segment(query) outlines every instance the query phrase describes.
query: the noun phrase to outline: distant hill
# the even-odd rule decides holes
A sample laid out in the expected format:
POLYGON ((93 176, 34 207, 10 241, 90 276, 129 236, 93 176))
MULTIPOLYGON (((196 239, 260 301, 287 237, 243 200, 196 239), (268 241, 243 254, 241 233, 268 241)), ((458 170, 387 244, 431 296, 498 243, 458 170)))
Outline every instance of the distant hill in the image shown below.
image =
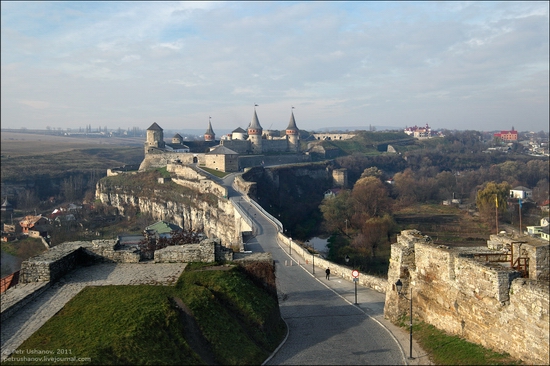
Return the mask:
POLYGON ((315 132, 319 132, 342 131, 347 132, 360 131, 396 131, 394 130, 403 131, 405 127, 387 126, 335 126, 333 127, 326 127, 320 128, 315 130, 315 132))

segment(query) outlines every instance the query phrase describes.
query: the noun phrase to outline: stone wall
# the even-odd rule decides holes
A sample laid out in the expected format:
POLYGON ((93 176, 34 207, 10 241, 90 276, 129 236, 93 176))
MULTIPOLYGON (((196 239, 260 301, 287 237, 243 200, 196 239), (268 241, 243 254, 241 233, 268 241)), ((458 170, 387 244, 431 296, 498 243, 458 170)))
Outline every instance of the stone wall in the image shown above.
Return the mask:
POLYGON ((190 244, 174 246, 169 246, 163 249, 156 250, 154 254, 154 263, 176 263, 199 262, 214 262, 216 259, 215 250, 217 244, 220 250, 221 248, 219 239, 206 239, 197 244, 190 244))
MULTIPOLYGON (((140 250, 136 248, 124 248, 119 245, 117 240, 95 240, 91 242, 83 241, 62 243, 39 255, 22 262, 19 282, 23 284, 39 282, 53 283, 81 264, 85 263, 96 262, 137 263, 141 260, 140 250)), ((206 239, 197 244, 190 244, 179 246, 170 246, 154 252, 154 262, 160 263, 173 262, 203 262, 230 261, 234 258, 232 250, 222 246, 220 239, 206 239)))
POLYGON ((93 240, 91 246, 87 245, 83 247, 86 254, 96 260, 104 262, 127 263, 138 263, 142 258, 141 251, 137 248, 134 247, 124 248, 119 245, 118 240, 93 240))
MULTIPOLYGON (((309 266, 313 266, 313 261, 316 268, 330 268, 331 272, 331 276, 343 278, 350 282, 353 281, 352 268, 347 266, 336 264, 316 255, 315 257, 307 249, 292 241, 281 232, 278 232, 278 240, 285 248, 289 253, 292 249, 292 253, 301 257, 302 259, 301 264, 309 266)), ((378 292, 383 293, 387 292, 388 282, 385 278, 377 277, 359 272, 358 285, 373 289, 378 292)))
POLYGON ((314 136, 316 140, 347 140, 352 138, 356 136, 355 134, 347 133, 316 133, 312 135, 314 136))
POLYGON ((384 315, 394 321, 407 314, 410 302, 396 293, 394 284, 399 277, 403 283, 403 291, 407 297, 412 296, 414 317, 422 320, 452 334, 456 334, 468 340, 500 352, 505 352, 528 363, 535 364, 546 364, 550 362, 548 354, 549 322, 549 291, 548 282, 519 278, 520 273, 508 267, 482 260, 476 260, 474 255, 480 252, 474 248, 450 249, 434 245, 429 237, 424 236, 416 230, 404 230, 398 237, 398 242, 392 246, 384 315))
POLYGON ((213 181, 204 173, 195 168, 177 163, 167 165, 167 171, 176 175, 171 179, 175 183, 195 190, 201 193, 212 193, 219 197, 227 197, 227 188, 213 181))
POLYGON ((175 163, 180 162, 184 164, 189 164, 197 163, 201 165, 205 164, 205 153, 188 153, 166 152, 162 152, 157 154, 145 154, 144 160, 142 162, 139 167, 140 171, 146 170, 154 168, 159 168, 164 167, 171 163, 175 163))
POLYGON ((85 254, 82 250, 81 242, 70 242, 58 245, 43 253, 38 256, 34 257, 22 262, 20 274, 20 283, 47 282, 53 283, 70 271, 73 270, 82 259, 85 254))

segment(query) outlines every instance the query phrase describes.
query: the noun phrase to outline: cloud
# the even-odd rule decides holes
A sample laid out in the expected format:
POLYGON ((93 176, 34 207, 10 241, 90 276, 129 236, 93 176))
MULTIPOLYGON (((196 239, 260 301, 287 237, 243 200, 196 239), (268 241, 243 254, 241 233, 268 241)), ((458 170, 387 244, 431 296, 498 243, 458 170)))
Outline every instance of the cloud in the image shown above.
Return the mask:
POLYGON ((25 105, 34 109, 44 109, 49 108, 50 104, 50 103, 43 101, 23 100, 22 100, 18 103, 25 105))
POLYGON ((25 115, 27 109, 17 108, 19 101, 49 100, 51 104, 72 106, 65 114, 54 115, 48 125, 70 125, 73 121, 95 119, 102 125, 108 120, 113 127, 133 127, 132 122, 153 119, 166 128, 184 128, 180 120, 194 127, 193 119, 211 115, 219 128, 233 129, 239 115, 249 123, 251 105, 255 102, 262 105, 263 118, 288 122, 288 105, 296 105, 300 128, 310 129, 343 121, 348 125, 364 124, 396 126, 430 123, 435 128, 467 128, 502 129, 521 111, 529 110, 529 119, 522 122, 531 130, 548 129, 548 74, 548 4, 540 2, 136 2, 8 2, 2 4, 1 22, 2 46, 2 121, 34 121, 37 115, 25 115))

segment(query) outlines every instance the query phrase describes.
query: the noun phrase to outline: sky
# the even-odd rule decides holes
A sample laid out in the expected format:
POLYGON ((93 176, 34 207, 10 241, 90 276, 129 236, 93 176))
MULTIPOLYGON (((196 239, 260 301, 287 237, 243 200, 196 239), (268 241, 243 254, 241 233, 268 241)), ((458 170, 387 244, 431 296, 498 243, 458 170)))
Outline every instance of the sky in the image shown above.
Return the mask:
POLYGON ((208 2, 113 1, 95 2, 1 1, 1 128, 72 129, 88 126, 112 129, 147 128, 155 121, 165 130, 207 129, 209 119, 214 131, 248 127, 255 109, 263 129, 285 130, 293 111, 298 129, 321 131, 328 128, 400 128, 429 125, 434 129, 491 131, 496 130, 549 131, 549 2, 492 2, 385 2, 365 1, 276 2, 230 1, 208 2))

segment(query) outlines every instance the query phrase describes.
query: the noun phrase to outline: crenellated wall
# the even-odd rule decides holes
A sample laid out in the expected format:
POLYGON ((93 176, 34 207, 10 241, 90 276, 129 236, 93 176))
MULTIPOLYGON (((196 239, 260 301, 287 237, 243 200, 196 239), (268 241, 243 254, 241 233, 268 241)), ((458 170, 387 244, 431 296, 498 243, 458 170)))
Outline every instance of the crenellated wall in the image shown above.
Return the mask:
POLYGON ((505 352, 530 364, 549 364, 549 285, 547 281, 520 278, 520 273, 510 267, 477 259, 475 255, 489 250, 485 248, 455 248, 451 249, 434 245, 429 237, 424 236, 416 230, 404 230, 398 237, 398 242, 392 246, 384 315, 394 321, 408 313, 410 302, 397 294, 394 285, 398 278, 403 282, 403 292, 408 298, 412 295, 414 317, 424 321, 450 333, 459 335, 468 340, 500 352, 505 352))

